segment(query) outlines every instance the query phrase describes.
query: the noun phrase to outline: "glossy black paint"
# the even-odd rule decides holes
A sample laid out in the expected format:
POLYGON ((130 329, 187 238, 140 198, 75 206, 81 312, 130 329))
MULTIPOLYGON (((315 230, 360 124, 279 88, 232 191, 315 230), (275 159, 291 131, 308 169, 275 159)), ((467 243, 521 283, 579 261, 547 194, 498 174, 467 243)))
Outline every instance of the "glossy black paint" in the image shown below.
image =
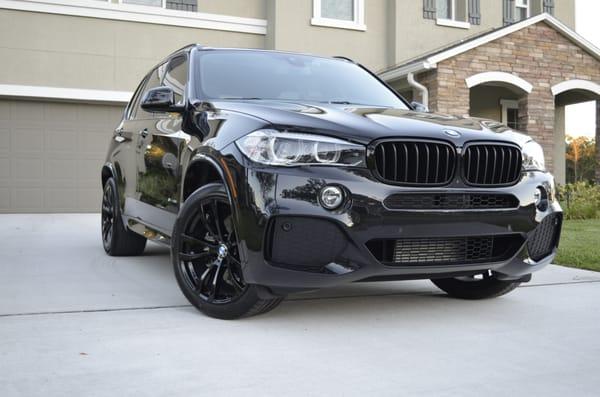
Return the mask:
MULTIPOLYGON (((551 201, 546 211, 538 211, 534 204, 534 190, 540 185, 553 192, 553 177, 546 172, 525 172, 514 186, 483 188, 466 185, 459 169, 448 185, 426 188, 399 186, 382 183, 371 170, 374 144, 380 140, 396 138, 443 141, 461 150, 465 145, 475 142, 503 142, 521 147, 530 138, 493 121, 455 117, 388 108, 285 101, 235 100, 208 101, 193 97, 195 79, 190 73, 182 106, 165 105, 166 90, 155 91, 162 104, 154 109, 150 103, 145 108, 152 111, 133 118, 137 98, 149 97, 139 88, 111 140, 103 173, 103 181, 109 175, 115 178, 124 221, 127 227, 150 238, 168 243, 175 220, 187 195, 201 186, 216 179, 224 183, 228 191, 234 221, 239 232, 239 254, 245 283, 265 285, 283 291, 317 288, 366 279, 411 278, 429 278, 472 273, 491 268, 499 278, 517 279, 541 268, 553 259, 554 254, 536 263, 529 259, 525 245, 509 260, 500 263, 454 266, 387 266, 376 261, 364 244, 373 238, 440 237, 476 235, 520 234, 526 239, 545 216, 561 210, 557 202, 551 201), (369 168, 320 166, 302 167, 267 167, 248 161, 233 143, 237 139, 261 127, 318 134, 341 138, 367 146, 369 168), (338 273, 324 274, 285 269, 274 265, 265 258, 268 230, 276 218, 281 216, 325 219, 337 225, 348 242, 339 258, 338 273), (388 196, 402 192, 441 193, 479 192, 510 193, 519 199, 519 208, 496 210, 404 211, 387 209, 382 203, 388 196), (336 211, 325 210, 318 202, 318 192, 325 184, 343 187, 347 197, 346 204, 336 211), (161 106, 171 112, 156 112, 161 106)), ((184 53, 192 64, 207 51, 225 51, 192 46, 172 55, 160 64, 184 53)), ((152 78, 151 73, 144 80, 143 84, 152 78)))

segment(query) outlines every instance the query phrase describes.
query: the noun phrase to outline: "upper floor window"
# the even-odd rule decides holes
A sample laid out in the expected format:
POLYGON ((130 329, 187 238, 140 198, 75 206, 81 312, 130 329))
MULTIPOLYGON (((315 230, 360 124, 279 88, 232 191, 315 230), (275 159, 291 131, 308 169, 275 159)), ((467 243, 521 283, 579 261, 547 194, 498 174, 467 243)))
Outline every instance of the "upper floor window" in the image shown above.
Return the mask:
POLYGON ((480 10, 480 0, 424 0, 423 5, 423 14, 425 19, 435 19, 438 25, 469 29, 471 24, 480 24, 481 19, 480 10))
POLYGON ((530 16, 530 7, 529 0, 515 0, 515 13, 514 11, 515 19, 514 17, 515 22, 520 21, 526 19, 530 16))
POLYGON ((127 4, 131 4, 149 6, 160 7, 170 9, 190 11, 197 11, 197 0, 120 0, 121 3, 127 4))
POLYGON ((364 21, 364 0, 313 0, 313 18, 310 20, 312 25, 358 30, 367 30, 364 21))
POLYGON ((554 5, 554 1, 546 0, 503 0, 503 15, 504 25, 506 25, 521 21, 526 19, 533 15, 543 12, 553 12, 554 5))

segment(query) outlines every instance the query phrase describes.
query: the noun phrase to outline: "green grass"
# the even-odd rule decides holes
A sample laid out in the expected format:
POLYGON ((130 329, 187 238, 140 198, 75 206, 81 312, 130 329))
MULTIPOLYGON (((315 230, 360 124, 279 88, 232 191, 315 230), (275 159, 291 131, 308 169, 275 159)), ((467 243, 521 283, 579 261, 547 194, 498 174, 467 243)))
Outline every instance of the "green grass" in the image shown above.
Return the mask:
POLYGON ((563 224, 563 228, 557 257, 555 263, 566 266, 598 271, 600 271, 600 219, 590 219, 586 220, 565 220, 563 224))

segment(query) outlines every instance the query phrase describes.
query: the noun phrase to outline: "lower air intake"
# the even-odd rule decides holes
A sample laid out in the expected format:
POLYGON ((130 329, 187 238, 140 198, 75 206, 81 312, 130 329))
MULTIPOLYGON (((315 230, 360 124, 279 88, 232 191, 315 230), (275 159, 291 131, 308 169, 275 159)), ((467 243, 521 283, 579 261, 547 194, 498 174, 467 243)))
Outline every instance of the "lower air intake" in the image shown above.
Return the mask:
POLYGON ((499 236, 477 236, 433 238, 409 238, 393 240, 385 239, 370 240, 366 246, 379 261, 391 265, 442 265, 482 263, 495 262, 505 260, 513 256, 523 243, 523 238, 519 235, 503 235, 499 236))
POLYGON ((540 224, 534 230, 530 235, 528 239, 527 246, 530 257, 535 261, 538 261, 550 255, 558 244, 562 220, 562 215, 559 213, 546 216, 540 224))

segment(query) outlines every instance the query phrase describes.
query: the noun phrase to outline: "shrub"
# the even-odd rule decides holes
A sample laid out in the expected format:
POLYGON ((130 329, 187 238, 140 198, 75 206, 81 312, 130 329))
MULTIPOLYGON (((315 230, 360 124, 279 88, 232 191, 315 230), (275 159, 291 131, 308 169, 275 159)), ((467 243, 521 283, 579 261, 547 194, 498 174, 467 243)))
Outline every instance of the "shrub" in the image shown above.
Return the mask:
POLYGON ((557 190, 558 198, 564 211, 564 215, 565 219, 600 219, 600 186, 586 182, 575 182, 577 183, 567 184, 562 186, 558 186, 557 190))

